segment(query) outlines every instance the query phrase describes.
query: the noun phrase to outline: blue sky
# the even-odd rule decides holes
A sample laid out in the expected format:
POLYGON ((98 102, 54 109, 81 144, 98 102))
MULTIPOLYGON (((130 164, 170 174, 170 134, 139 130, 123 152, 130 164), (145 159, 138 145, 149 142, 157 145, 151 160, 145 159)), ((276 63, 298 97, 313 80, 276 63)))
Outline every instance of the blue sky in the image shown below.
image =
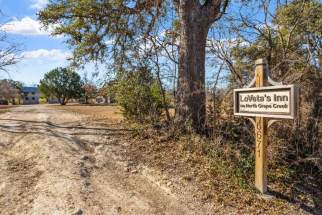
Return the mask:
MULTIPOLYGON (((42 79, 45 73, 59 66, 67 66, 68 64, 66 58, 71 55, 71 51, 64 42, 64 37, 52 37, 49 32, 42 29, 40 24, 37 19, 37 12, 46 6, 49 0, 0 0, 0 9, 2 13, 0 16, 0 30, 7 32, 8 38, 11 42, 22 44, 21 45, 22 52, 18 54, 24 58, 17 64, 9 68, 10 73, 10 77, 4 73, 0 73, 0 79, 5 78, 10 78, 24 82, 27 85, 31 85, 38 84, 40 79, 42 79)), ((263 15, 256 4, 249 3, 244 9, 247 12, 258 19, 263 19, 263 15)), ((232 15, 232 12, 239 14, 239 4, 240 0, 235 0, 233 4, 231 4, 227 13, 232 15)), ((208 77, 212 78, 212 73, 218 69, 217 66, 213 67, 208 63, 206 63, 207 78, 208 77)), ((95 65, 87 65, 83 71, 78 71, 81 75, 86 71, 87 73, 91 73, 95 71, 95 65)), ((276 6, 273 2, 270 6, 272 10, 276 6)), ((236 36, 228 34, 227 38, 236 36)), ((98 67, 99 68, 104 69, 103 65, 98 67)), ((256 0, 252 1, 259 3, 256 0)), ((101 77, 104 73, 102 71, 101 77)))
MULTIPOLYGON (((7 34, 9 41, 20 44, 22 52, 18 54, 24 58, 16 65, 9 67, 10 78, 21 81, 29 85, 37 84, 44 74, 54 68, 60 66, 65 66, 68 64, 66 57, 70 56, 71 52, 64 42, 64 38, 60 37, 51 37, 48 32, 41 28, 41 26, 37 19, 36 13, 45 6, 48 0, 0 0, 0 7, 3 14, 0 16, 1 30, 4 30, 7 34)), ((0 78, 8 78, 8 74, 1 73, 0 78)), ((88 66, 87 70, 93 71, 94 67, 92 66, 88 66)), ((82 71, 78 73, 84 73, 82 71)))

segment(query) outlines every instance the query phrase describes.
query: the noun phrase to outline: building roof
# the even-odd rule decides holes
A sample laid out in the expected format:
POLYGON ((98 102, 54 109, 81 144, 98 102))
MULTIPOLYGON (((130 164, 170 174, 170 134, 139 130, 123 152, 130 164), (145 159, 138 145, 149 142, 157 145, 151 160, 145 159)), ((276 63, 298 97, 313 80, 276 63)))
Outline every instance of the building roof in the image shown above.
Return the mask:
POLYGON ((23 87, 22 90, 24 93, 37 92, 38 92, 38 88, 36 87, 23 87))

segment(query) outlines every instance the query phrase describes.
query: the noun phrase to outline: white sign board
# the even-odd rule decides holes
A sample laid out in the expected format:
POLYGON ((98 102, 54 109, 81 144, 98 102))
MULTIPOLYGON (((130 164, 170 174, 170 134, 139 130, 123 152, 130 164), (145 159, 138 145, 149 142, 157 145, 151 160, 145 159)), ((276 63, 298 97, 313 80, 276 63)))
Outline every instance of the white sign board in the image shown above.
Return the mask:
POLYGON ((280 86, 276 86, 255 88, 250 88, 234 89, 234 115, 245 116, 257 116, 262 117, 277 118, 294 119, 296 115, 297 103, 297 88, 293 85, 284 85, 280 86))

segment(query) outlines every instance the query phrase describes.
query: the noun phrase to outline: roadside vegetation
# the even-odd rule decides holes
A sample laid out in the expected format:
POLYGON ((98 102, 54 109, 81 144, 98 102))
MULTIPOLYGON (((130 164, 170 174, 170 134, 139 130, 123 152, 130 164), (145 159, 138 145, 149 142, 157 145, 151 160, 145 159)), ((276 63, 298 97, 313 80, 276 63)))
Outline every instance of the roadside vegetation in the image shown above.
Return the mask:
MULTIPOLYGON (((195 162, 203 169, 202 164, 206 165, 208 197, 220 202, 241 202, 245 205, 260 204, 253 187, 254 163, 254 140, 252 124, 245 119, 233 117, 232 89, 246 85, 254 76, 254 61, 259 58, 267 58, 272 79, 287 84, 297 84, 301 89, 299 117, 294 122, 286 121, 275 123, 269 130, 269 176, 270 192, 278 199, 271 202, 274 209, 283 211, 284 204, 279 201, 295 203, 308 212, 321 213, 322 207, 322 130, 321 122, 322 112, 321 39, 322 7, 321 2, 313 0, 273 1, 248 1, 238 4, 227 1, 204 1, 200 4, 195 1, 157 1, 153 4, 136 2, 133 7, 128 5, 126 1, 113 1, 109 3, 70 1, 70 3, 53 2, 39 14, 39 19, 45 26, 58 25, 53 34, 64 34, 69 38, 67 42, 74 48, 73 65, 78 66, 91 61, 104 62, 108 59, 113 59, 109 65, 113 74, 113 87, 109 88, 115 96, 115 100, 121 107, 125 118, 137 123, 136 132, 138 140, 134 145, 145 155, 151 159, 166 165, 173 159, 185 159, 190 166, 195 162), (158 157, 162 154, 172 150, 176 152, 175 157, 158 157), (195 42, 192 37, 186 37, 187 31, 201 39, 195 42), (203 8, 216 11, 216 14, 203 14, 203 8), (209 18, 197 20, 193 18, 207 15, 209 18), (117 10, 119 14, 115 18, 111 10, 117 10), (212 71, 205 77, 205 62, 207 71, 212 71), (111 41, 111 47, 106 45, 106 41, 111 41), (193 28, 196 24, 201 28, 193 28)), ((269 208, 269 203, 265 203, 258 213, 269 208)))
POLYGON ((98 123, 115 122, 131 129, 131 133, 122 137, 129 142, 128 154, 137 160, 171 175, 179 175, 184 182, 193 184, 199 188, 201 200, 225 207, 236 207, 244 213, 255 214, 286 214, 299 208, 311 214, 322 214, 322 53, 321 49, 322 5, 320 1, 314 0, 272 1, 267 0, 234 2, 228 1, 169 1, 165 0, 151 1, 52 1, 39 14, 39 19, 45 27, 56 26, 53 35, 64 35, 74 52, 70 68, 57 68, 46 74, 39 87, 47 99, 56 98, 63 106, 72 99, 84 104, 95 103, 97 96, 108 98, 114 105, 107 106, 74 104, 56 108, 88 115, 90 120, 98 123), (277 122, 269 128, 268 163, 269 192, 275 197, 271 200, 261 199, 254 187, 254 127, 247 119, 233 116, 233 89, 247 85, 254 77, 254 61, 259 58, 267 59, 271 76, 276 81, 299 86, 301 90, 299 116, 296 120, 277 122), (90 62, 106 63, 108 78, 98 83, 79 76, 75 70, 90 62))

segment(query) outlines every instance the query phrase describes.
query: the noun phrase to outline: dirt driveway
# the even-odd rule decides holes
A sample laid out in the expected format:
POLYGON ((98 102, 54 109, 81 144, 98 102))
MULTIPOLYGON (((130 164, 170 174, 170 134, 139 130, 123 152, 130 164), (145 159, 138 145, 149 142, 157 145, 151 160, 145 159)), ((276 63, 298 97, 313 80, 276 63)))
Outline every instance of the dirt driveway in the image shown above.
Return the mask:
POLYGON ((160 184, 147 169, 143 175, 141 170, 138 172, 133 161, 126 157, 122 156, 122 151, 126 150, 123 143, 120 143, 122 134, 127 131, 114 125, 101 126, 93 124, 86 120, 86 116, 62 110, 58 110, 46 105, 37 105, 33 106, 22 106, 0 115, 0 214, 75 214, 79 215, 84 214, 94 215, 99 214, 206 214, 205 209, 201 209, 185 196, 172 193, 167 187, 160 184))

